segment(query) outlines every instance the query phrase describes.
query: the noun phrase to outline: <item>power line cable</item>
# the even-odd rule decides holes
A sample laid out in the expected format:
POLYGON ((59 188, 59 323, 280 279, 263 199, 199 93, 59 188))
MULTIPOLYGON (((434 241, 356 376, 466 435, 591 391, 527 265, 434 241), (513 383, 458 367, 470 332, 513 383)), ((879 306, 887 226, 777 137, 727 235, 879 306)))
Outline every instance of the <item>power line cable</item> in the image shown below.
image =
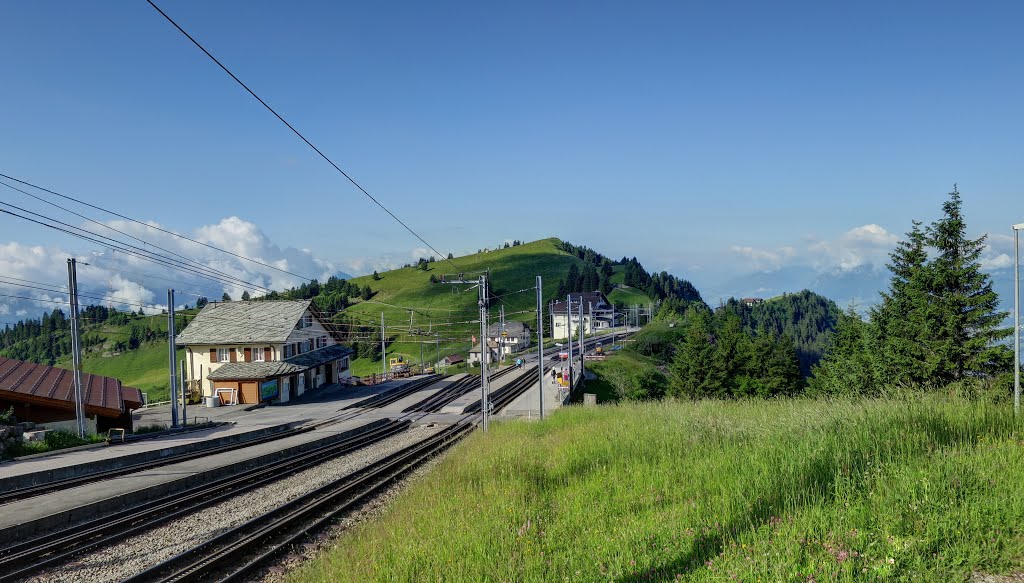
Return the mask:
MULTIPOLYGON (((115 232, 126 237, 170 254, 205 269, 213 269, 199 261, 160 246, 153 243, 134 236, 111 226, 64 207, 21 189, 0 181, 0 185, 4 186, 62 210, 85 220, 115 232)), ((219 273, 224 273, 217 270, 215 270, 219 273)))
POLYGON ((0 173, 0 177, 5 178, 83 205, 108 214, 181 239, 263 266, 307 281, 313 278, 294 273, 243 255, 232 252, 218 247, 180 234, 124 215, 84 201, 5 174, 0 173))
POLYGON ((179 261, 97 233, 70 224, 17 206, 4 201, 0 201, 4 205, 60 225, 106 240, 102 241, 37 220, 0 208, 0 212, 8 214, 106 247, 110 247, 128 254, 166 266, 184 272, 191 272, 219 283, 231 285, 242 285, 252 287, 254 291, 265 290, 260 293, 270 293, 271 289, 219 271, 213 268, 206 267, 200 268, 184 265, 179 261))
POLYGON ((195 39, 162 10, 151 0, 146 0, 152 7, 244 89, 258 101, 280 121, 368 198, 420 241, 455 268, 459 269, 455 263, 445 255, 440 252, 380 202, 296 129, 244 83, 195 39))

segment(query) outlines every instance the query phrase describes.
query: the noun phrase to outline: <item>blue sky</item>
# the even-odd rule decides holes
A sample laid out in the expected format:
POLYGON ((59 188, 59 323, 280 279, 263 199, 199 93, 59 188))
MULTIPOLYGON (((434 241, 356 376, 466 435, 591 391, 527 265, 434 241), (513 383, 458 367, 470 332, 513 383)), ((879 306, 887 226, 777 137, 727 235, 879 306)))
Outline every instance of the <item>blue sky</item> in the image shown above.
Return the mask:
MULTIPOLYGON (((461 253, 509 240, 558 236, 615 255, 637 255, 649 269, 667 269, 702 286, 744 273, 806 263, 820 269, 881 260, 888 245, 916 219, 933 220, 953 182, 959 182, 971 231, 998 234, 990 260, 1006 251, 1009 224, 1024 220, 1021 204, 1024 83, 1021 3, 865 2, 463 3, 213 2, 164 0, 162 7, 331 157, 439 249, 461 253)), ((306 249, 320 264, 352 272, 410 259, 422 245, 371 204, 204 57, 143 1, 6 3, 0 46, 1 171, 191 235, 205 227, 246 252, 306 249)), ((81 244, 0 215, 0 242, 88 251, 81 244)), ((29 204, 24 198, 0 186, 0 200, 29 204)))

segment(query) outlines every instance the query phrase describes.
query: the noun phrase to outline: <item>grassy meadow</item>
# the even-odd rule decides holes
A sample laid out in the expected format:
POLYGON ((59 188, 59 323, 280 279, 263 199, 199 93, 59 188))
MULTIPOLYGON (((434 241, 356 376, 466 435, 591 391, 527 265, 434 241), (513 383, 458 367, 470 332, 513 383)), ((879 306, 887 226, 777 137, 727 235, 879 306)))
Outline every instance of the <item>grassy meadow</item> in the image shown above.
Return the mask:
POLYGON ((962 581, 973 572, 1004 573, 1020 570, 1024 553, 1024 455, 1022 426, 1007 405, 930 396, 915 399, 668 402, 563 408, 544 423, 496 422, 488 435, 478 432, 459 445, 429 473, 402 492, 381 518, 366 522, 343 535, 333 549, 289 575, 291 581, 622 581, 670 580, 819 581, 886 580, 962 581))

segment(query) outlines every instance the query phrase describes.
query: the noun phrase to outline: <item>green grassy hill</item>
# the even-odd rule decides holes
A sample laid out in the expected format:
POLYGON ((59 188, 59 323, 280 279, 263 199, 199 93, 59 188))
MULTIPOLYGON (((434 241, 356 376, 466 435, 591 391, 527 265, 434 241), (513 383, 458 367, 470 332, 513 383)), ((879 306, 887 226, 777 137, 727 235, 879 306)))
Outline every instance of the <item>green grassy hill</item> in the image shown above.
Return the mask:
MULTIPOLYGON (((477 291, 466 285, 453 285, 430 282, 431 275, 452 277, 460 270, 469 278, 476 278, 481 271, 490 270, 489 286, 492 296, 500 296, 493 306, 504 304, 508 321, 525 321, 533 331, 536 325, 534 284, 536 275, 542 276, 544 304, 553 299, 560 281, 574 264, 581 268, 586 264, 583 260, 560 249, 558 239, 550 238, 507 248, 454 258, 457 269, 444 260, 429 263, 427 271, 411 267, 381 273, 378 281, 367 275, 349 281, 362 286, 369 285, 375 293, 371 301, 359 301, 345 310, 344 314, 361 323, 379 326, 382 312, 390 335, 397 334, 398 341, 389 346, 389 354, 401 354, 418 364, 420 357, 420 338, 424 343, 424 361, 435 362, 437 357, 456 352, 466 355, 471 347, 471 336, 479 336, 479 325, 468 322, 478 318, 477 291), (390 330, 395 326, 407 331, 410 327, 441 336, 440 351, 430 337, 390 330)), ((613 290, 610 300, 645 304, 652 300, 645 294, 631 288, 613 290)), ((359 375, 381 372, 381 362, 372 363, 358 358, 353 364, 353 373, 359 375)), ((491 309, 491 322, 497 321, 497 307, 491 309)), ((613 282, 622 280, 621 272, 611 277, 613 282)), ((623 266, 615 265, 615 269, 620 272, 623 266)))

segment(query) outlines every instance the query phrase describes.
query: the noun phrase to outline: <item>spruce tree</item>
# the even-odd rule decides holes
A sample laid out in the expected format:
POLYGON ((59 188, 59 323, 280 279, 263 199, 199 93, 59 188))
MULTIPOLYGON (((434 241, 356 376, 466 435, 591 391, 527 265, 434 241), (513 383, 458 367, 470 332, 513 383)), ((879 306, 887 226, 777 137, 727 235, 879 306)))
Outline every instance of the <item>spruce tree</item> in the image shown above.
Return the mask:
POLYGON ((996 341, 1007 338, 1013 331, 1000 326, 1009 313, 998 311, 998 295, 993 291, 990 276, 982 271, 979 259, 985 245, 986 235, 976 239, 968 239, 961 209, 961 197, 955 186, 943 208, 944 216, 927 229, 928 242, 935 252, 931 267, 932 296, 935 300, 930 304, 927 367, 934 383, 945 383, 960 380, 972 373, 991 373, 1005 370, 1007 347, 994 345, 996 341))
POLYGON ((812 367, 811 376, 808 380, 808 392, 817 395, 834 395, 843 394, 872 395, 877 394, 883 381, 883 375, 878 358, 880 351, 876 343, 877 335, 872 324, 863 320, 851 305, 847 312, 841 315, 831 339, 831 343, 820 362, 812 367))
POLYGON ((558 287, 556 291, 555 297, 559 299, 566 297, 568 293, 566 285, 564 280, 560 279, 559 282, 558 287))
POLYGON ((726 397, 736 394, 739 384, 739 378, 745 371, 746 361, 750 353, 750 337, 743 331, 741 319, 734 313, 726 311, 716 313, 718 323, 710 369, 707 373, 716 385, 717 391, 711 396, 726 397))
POLYGON ((242 293, 241 299, 244 301, 248 301, 252 298, 247 290, 242 293))
POLYGON ((566 278, 566 289, 567 293, 572 293, 582 291, 581 286, 581 277, 579 269, 577 265, 574 262, 569 269, 566 278))
POLYGON ((670 390, 671 395, 698 398, 720 394, 722 390, 720 379, 709 375, 714 349, 712 342, 711 319, 707 309, 692 307, 686 313, 687 331, 678 346, 670 367, 670 390))
POLYGON ((895 384, 918 384, 927 382, 930 377, 925 364, 928 357, 928 340, 930 336, 929 307, 934 298, 931 286, 931 268, 928 263, 927 237, 919 221, 914 221, 911 229, 890 255, 891 263, 887 264, 892 274, 888 291, 881 293, 882 303, 871 311, 871 319, 877 335, 879 353, 887 382, 895 384))

